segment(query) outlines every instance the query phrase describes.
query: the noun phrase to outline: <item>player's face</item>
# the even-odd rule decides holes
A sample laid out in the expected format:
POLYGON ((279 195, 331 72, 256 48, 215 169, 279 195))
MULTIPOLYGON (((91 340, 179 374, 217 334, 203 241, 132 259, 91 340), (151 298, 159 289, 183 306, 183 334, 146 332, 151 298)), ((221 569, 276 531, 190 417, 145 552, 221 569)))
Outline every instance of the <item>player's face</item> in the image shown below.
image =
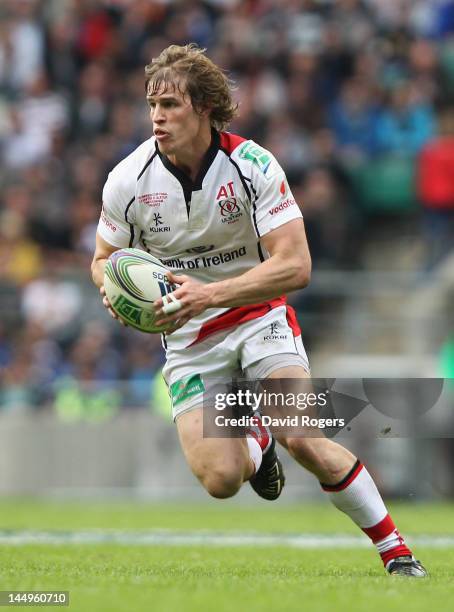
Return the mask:
POLYGON ((150 107, 150 115, 153 125, 153 132, 156 138, 160 151, 166 155, 178 156, 186 154, 192 149, 200 134, 203 125, 207 120, 206 114, 202 115, 196 112, 192 105, 189 95, 182 93, 184 89, 176 84, 162 87, 153 95, 147 96, 150 107))

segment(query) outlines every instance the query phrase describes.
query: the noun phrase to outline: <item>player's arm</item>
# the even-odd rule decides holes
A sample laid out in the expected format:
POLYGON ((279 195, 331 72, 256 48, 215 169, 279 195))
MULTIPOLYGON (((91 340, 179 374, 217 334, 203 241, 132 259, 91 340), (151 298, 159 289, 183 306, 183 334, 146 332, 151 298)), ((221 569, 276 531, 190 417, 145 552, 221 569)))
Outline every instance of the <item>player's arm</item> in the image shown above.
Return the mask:
MULTIPOLYGON (((208 308, 219 307, 233 307, 265 301, 304 287, 309 283, 311 271, 311 261, 305 232, 303 218, 294 219, 270 232, 261 238, 261 243, 270 255, 268 259, 242 275, 221 281, 205 284, 200 283, 185 275, 168 274, 169 280, 180 285, 174 294, 183 306, 176 313, 159 319, 156 324, 174 322, 176 330, 190 319, 208 308)), ((156 305, 162 308, 162 300, 158 300, 156 305)))
POLYGON ((209 297, 209 307, 232 307, 256 303, 274 298, 290 292, 307 286, 310 280, 311 268, 311 261, 304 226, 304 222, 302 218, 290 221, 284 225, 277 228, 261 238, 261 243, 271 257, 240 276, 212 283, 207 286, 209 297))
POLYGON ((92 278, 95 285, 99 288, 101 296, 102 296, 103 304, 108 310, 111 316, 119 321, 126 326, 126 324, 113 310, 106 296, 104 286, 104 271, 106 263, 110 255, 120 249, 106 242, 97 232, 96 237, 96 245, 91 267, 92 278))
POLYGON ((99 288, 103 287, 104 270, 107 260, 111 254, 120 248, 113 246, 107 242, 97 232, 96 237, 96 246, 91 266, 92 278, 95 285, 99 288))

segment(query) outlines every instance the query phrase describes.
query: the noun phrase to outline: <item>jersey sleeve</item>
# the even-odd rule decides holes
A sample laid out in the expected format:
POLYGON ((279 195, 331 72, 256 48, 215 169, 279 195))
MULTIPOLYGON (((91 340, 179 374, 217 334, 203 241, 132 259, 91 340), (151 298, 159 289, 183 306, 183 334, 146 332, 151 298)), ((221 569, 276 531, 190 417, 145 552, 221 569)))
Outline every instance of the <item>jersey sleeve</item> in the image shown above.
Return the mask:
POLYGON ((136 231, 134 215, 135 211, 134 206, 135 195, 133 189, 119 180, 115 172, 111 172, 108 177, 103 190, 103 204, 97 230, 99 235, 112 246, 123 248, 130 246, 134 246, 140 233, 136 231))
POLYGON ((272 154, 261 148, 260 164, 253 165, 252 182, 254 197, 252 209, 253 223, 259 238, 294 219, 302 218, 302 213, 289 187, 284 171, 272 154))

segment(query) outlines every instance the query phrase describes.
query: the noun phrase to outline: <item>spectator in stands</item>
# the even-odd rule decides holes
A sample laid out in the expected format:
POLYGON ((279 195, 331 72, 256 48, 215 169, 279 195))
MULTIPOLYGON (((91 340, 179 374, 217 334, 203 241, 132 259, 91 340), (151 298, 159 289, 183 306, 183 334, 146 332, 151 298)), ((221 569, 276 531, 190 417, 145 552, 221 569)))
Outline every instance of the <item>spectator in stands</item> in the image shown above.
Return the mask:
MULTIPOLYGON (((57 353, 63 371, 70 371, 76 357, 77 335, 83 335, 78 313, 86 299, 79 279, 63 287, 40 270, 54 260, 80 279, 86 275, 100 193, 108 171, 149 133, 148 111, 144 102, 142 67, 168 43, 196 41, 209 47, 209 55, 231 73, 236 82, 240 114, 231 129, 266 144, 285 163, 287 174, 300 194, 305 216, 312 228, 315 263, 354 267, 361 259, 360 248, 345 233, 356 210, 349 192, 349 165, 370 162, 378 152, 412 156, 423 150, 418 163, 418 189, 426 214, 426 227, 432 246, 446 229, 443 253, 449 248, 451 201, 448 164, 436 161, 452 152, 448 133, 436 140, 433 113, 434 100, 449 98, 454 90, 454 53, 450 56, 449 34, 454 31, 451 0, 433 2, 393 0, 286 1, 192 0, 188 2, 168 2, 164 0, 45 0, 4 0, 0 2, 0 212, 4 269, 0 277, 0 293, 6 298, 8 323, 14 316, 16 324, 5 328, 7 346, 19 345, 20 329, 30 323, 36 299, 47 302, 36 309, 36 316, 48 318, 43 334, 53 348, 46 353, 49 363, 57 353), (75 296, 69 322, 50 314, 56 287, 75 296), (381 92, 385 85, 391 93, 387 99, 381 92), (440 64, 447 78, 437 77, 440 64), (67 324, 73 332, 61 335, 67 324)), ((14 365, 13 381, 26 381, 35 361, 20 351, 8 362, 14 365)), ((147 364, 154 370, 153 357, 140 346, 133 351, 136 369, 121 374, 139 380, 147 364)), ((135 337, 108 330, 108 350, 129 352, 135 337)), ((92 366, 101 373, 101 364, 92 366)))
POLYGON ((416 155, 422 147, 435 133, 435 120, 433 107, 409 81, 402 81, 389 93, 389 104, 384 107, 378 117, 375 126, 376 149, 382 153, 409 156, 416 155))
POLYGON ((45 49, 44 23, 39 17, 38 0, 6 0, 6 18, 1 28, 2 32, 0 36, 0 56, 3 55, 3 71, 0 71, 0 80, 5 88, 15 95, 19 94, 32 84, 37 74, 44 69, 45 49), (1 72, 3 72, 3 79, 1 79, 1 72))
POLYGON ((360 162, 374 154, 376 150, 376 142, 375 137, 378 128, 377 123, 379 115, 377 102, 371 98, 370 92, 363 82, 357 78, 352 78, 347 81, 341 89, 339 98, 333 102, 329 110, 329 123, 337 141, 339 154, 345 162, 356 163, 360 162))
POLYGON ((442 110, 439 114, 439 135, 428 141, 421 151, 418 159, 417 170, 417 189, 424 213, 424 232, 427 244, 429 264, 433 265, 448 253, 454 251, 454 107, 450 106, 442 110))

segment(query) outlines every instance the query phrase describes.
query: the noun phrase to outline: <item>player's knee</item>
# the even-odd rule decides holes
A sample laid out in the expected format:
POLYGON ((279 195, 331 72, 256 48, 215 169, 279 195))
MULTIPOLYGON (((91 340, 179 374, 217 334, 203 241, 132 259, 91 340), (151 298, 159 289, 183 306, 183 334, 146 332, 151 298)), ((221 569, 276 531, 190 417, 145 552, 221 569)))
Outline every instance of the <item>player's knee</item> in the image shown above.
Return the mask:
POLYGON ((237 493, 242 484, 242 478, 241 474, 237 469, 231 468, 228 466, 223 466, 212 469, 203 475, 200 479, 205 489, 211 496, 219 499, 223 499, 231 497, 237 493))

